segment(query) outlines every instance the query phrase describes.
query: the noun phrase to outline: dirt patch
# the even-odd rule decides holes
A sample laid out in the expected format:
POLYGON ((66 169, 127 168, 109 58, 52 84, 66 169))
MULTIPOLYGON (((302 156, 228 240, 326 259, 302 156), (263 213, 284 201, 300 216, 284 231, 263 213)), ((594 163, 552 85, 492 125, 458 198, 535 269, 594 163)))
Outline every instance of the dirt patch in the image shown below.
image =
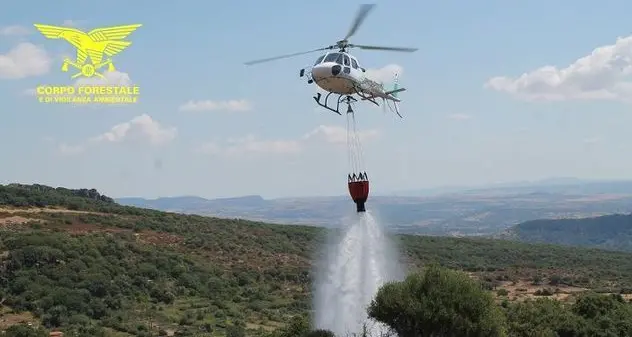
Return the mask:
POLYGON ((589 290, 584 288, 561 285, 554 286, 548 285, 534 285, 528 281, 523 280, 514 283, 509 281, 502 282, 495 290, 505 289, 508 292, 507 296, 501 296, 510 300, 519 300, 531 299, 541 297, 546 297, 558 300, 566 300, 573 295, 589 290), (547 295, 547 291, 552 294, 547 295))
POLYGON ((132 232, 129 230, 120 228, 112 227, 104 227, 92 224, 75 223, 75 224, 55 226, 55 228, 68 232, 72 234, 88 234, 98 232, 118 233, 123 232, 132 232))
POLYGON ((148 244, 155 245, 162 245, 175 246, 180 244, 184 241, 183 237, 173 234, 167 233, 163 233, 152 231, 143 231, 134 234, 138 241, 148 244))
MULTIPOLYGON (((74 224, 55 226, 56 229, 62 230, 75 235, 84 235, 94 233, 133 233, 133 231, 129 229, 114 227, 105 227, 92 224, 78 223, 74 223, 74 224)), ((176 246, 180 244, 184 241, 183 237, 174 234, 157 232, 146 230, 134 234, 137 241, 144 244, 159 245, 176 246)))
POLYGON ((0 227, 4 226, 15 225, 20 225, 26 223, 30 221, 39 221, 36 219, 32 219, 20 216, 9 216, 5 217, 0 217, 0 227))
POLYGON ((28 312, 17 313, 13 313, 11 309, 4 306, 0 306, 0 331, 1 331, 13 325, 25 323, 26 324, 37 324, 37 321, 33 315, 28 312))
POLYGON ((0 207, 0 213, 43 213, 41 212, 48 213, 64 213, 85 214, 108 215, 112 215, 106 213, 87 211, 71 210, 60 208, 39 208, 35 207, 31 208, 18 208, 0 207))

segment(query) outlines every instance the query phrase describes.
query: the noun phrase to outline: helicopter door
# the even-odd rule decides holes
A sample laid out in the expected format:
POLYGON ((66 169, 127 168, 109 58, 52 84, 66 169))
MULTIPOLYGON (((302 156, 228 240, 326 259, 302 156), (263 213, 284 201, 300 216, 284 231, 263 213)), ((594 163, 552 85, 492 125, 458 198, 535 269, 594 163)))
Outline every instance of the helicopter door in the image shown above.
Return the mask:
POLYGON ((350 63, 350 59, 348 55, 344 54, 343 55, 343 63, 344 67, 343 69, 343 73, 348 74, 350 74, 350 68, 351 64, 350 63))
POLYGON ((344 54, 342 56, 344 57, 343 61, 345 66, 342 70, 343 73, 347 74, 351 73, 351 61, 349 61, 349 56, 344 54))

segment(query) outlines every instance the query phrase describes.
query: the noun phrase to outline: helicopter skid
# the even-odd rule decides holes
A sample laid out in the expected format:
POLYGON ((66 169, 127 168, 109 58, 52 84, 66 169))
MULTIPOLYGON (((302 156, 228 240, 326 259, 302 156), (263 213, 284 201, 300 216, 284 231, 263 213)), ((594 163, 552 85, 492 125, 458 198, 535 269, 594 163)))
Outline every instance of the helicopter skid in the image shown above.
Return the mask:
POLYGON ((340 115, 343 114, 339 111, 341 103, 345 103, 349 106, 351 102, 356 102, 357 100, 350 95, 339 94, 334 92, 329 92, 325 97, 323 102, 321 102, 322 94, 318 93, 313 97, 317 104, 322 107, 340 115), (329 106, 328 101, 330 95, 335 94, 339 95, 336 100, 336 104, 335 109, 329 106))

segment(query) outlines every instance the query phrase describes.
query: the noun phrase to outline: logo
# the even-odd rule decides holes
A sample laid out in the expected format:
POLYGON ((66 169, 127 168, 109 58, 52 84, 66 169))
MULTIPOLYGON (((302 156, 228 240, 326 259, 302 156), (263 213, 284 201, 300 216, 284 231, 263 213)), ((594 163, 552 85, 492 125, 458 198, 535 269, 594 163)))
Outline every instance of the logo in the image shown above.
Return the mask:
POLYGON ((76 85, 39 85, 36 90, 39 102, 46 103, 113 103, 117 104, 136 103, 140 92, 139 86, 131 86, 126 83, 122 84, 113 84, 116 70, 112 57, 120 53, 133 43, 124 39, 142 25, 138 24, 101 28, 95 29, 87 33, 75 28, 37 24, 33 24, 47 39, 63 39, 76 49, 76 60, 65 58, 61 68, 64 73, 74 69, 74 73, 70 77, 71 81, 77 79, 76 85))

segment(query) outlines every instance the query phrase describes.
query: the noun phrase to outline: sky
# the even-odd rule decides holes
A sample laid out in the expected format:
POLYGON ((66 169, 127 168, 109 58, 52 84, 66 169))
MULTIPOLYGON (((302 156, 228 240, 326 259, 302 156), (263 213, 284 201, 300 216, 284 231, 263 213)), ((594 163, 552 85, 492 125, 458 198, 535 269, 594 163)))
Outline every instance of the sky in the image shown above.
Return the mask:
MULTIPOLYGON (((134 196, 149 197, 191 195, 213 198, 258 194, 267 197, 345 195, 348 170, 345 118, 317 107, 312 97, 319 90, 298 76, 300 69, 313 64, 319 53, 245 67, 246 61, 329 46, 345 36, 360 3, 352 1, 195 1, 163 2, 112 0, 96 6, 93 2, 64 0, 53 2, 27 0, 3 2, 0 14, 0 151, 2 158, 0 183, 37 183, 74 188, 94 188, 113 197, 134 196), (65 56, 74 56, 75 49, 65 41, 47 39, 34 28, 35 23, 75 27, 85 31, 113 25, 143 24, 127 38, 133 44, 115 57, 116 71, 107 75, 110 84, 132 84, 141 87, 140 102, 127 105, 79 105, 39 103, 33 92, 35 86, 49 84, 71 85, 73 81, 60 69, 65 56)), ((351 50, 373 77, 388 82, 397 70, 404 92, 400 94, 402 119, 365 102, 354 107, 361 134, 365 167, 371 181, 372 195, 413 189, 564 177, 599 179, 628 179, 632 171, 631 141, 632 43, 630 19, 632 2, 614 0, 602 3, 580 0, 511 2, 490 0, 471 2, 448 0, 434 2, 394 0, 380 1, 352 39, 351 43, 420 48, 416 53, 351 50)))

